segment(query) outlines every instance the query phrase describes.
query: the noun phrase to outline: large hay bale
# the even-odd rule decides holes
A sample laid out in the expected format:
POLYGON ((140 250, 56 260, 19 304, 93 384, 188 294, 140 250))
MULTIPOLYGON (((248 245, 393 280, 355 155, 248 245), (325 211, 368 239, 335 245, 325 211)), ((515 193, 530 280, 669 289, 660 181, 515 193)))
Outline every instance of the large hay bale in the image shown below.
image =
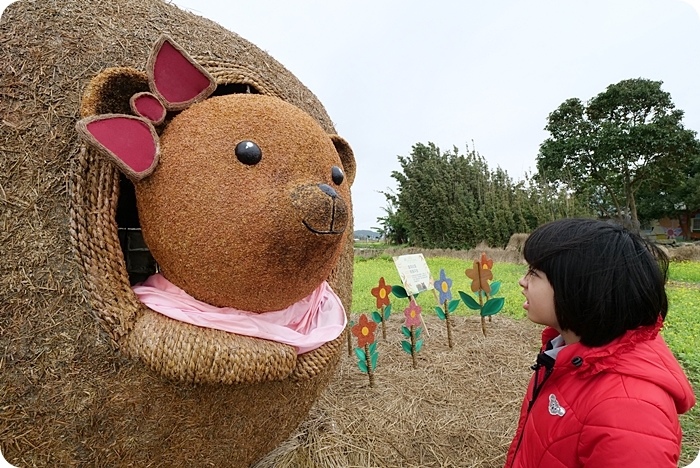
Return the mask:
POLYGON ((684 244, 676 247, 666 248, 666 251, 672 261, 682 262, 687 261, 700 261, 700 244, 684 244))
POLYGON ((505 250, 512 251, 516 251, 521 253, 525 243, 529 235, 530 234, 524 233, 514 233, 510 238, 505 250))
MULTIPOLYGON (((119 333, 129 333, 127 319, 135 306, 118 241, 115 215, 120 199, 120 179, 116 169, 82 149, 74 129, 84 89, 90 79, 106 67, 125 66, 142 70, 153 44, 163 32, 171 36, 223 85, 252 85, 265 94, 279 97, 307 111, 328 133, 336 133, 320 101, 277 61, 239 36, 206 19, 197 17, 161 0, 21 0, 7 7, 0 22, 0 116, 0 217, 0 346, 3 350, 0 383, 0 448, 8 461, 18 466, 245 466, 280 443, 293 430, 333 374, 333 362, 313 380, 281 381, 254 387, 170 382, 118 349, 119 333), (293 415, 273 410, 280 401, 295 401, 293 415), (272 433, 253 421, 270 421, 277 431, 272 433)), ((329 279, 346 307, 350 311, 352 271, 352 241, 329 279)))

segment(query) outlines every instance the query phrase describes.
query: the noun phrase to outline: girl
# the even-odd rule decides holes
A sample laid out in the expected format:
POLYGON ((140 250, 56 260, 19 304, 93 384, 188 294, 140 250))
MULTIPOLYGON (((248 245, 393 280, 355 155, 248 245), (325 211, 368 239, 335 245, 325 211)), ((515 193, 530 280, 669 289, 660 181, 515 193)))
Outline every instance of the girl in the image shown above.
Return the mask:
POLYGON ((665 287, 668 259, 656 246, 617 226, 591 219, 564 219, 541 226, 528 237, 523 252, 530 269, 519 282, 527 301, 523 305, 530 321, 547 326, 542 335, 543 348, 532 368, 535 372, 527 391, 516 432, 507 455, 505 467, 677 467, 682 435, 678 415, 688 411, 696 401, 689 381, 659 333, 667 312, 665 287))

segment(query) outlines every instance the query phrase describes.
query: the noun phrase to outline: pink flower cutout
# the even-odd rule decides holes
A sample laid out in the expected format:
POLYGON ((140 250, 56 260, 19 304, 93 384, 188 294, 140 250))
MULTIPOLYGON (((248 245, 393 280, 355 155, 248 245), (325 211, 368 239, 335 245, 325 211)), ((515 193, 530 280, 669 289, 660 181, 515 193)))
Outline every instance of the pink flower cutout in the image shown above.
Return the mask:
POLYGON ((404 310, 405 320, 405 325, 408 327, 421 325, 421 307, 416 303, 414 299, 411 299, 409 306, 404 310))

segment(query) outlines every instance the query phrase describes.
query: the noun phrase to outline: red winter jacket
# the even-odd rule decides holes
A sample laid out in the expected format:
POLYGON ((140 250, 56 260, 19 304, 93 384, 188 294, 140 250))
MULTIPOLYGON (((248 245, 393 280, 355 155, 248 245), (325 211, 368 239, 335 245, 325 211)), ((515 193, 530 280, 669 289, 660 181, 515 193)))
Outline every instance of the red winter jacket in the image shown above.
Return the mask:
MULTIPOLYGON (((539 367, 530 382, 522 408, 517 430, 507 455, 505 468, 576 467, 604 468, 609 467, 677 467, 682 435, 678 415, 688 411, 695 403, 695 396, 686 376, 659 333, 660 322, 656 325, 632 330, 605 346, 591 348, 578 343, 566 346, 558 354, 549 373, 546 366, 539 367), (531 404, 536 377, 541 386, 531 404)), ((543 347, 559 333, 548 327, 542 332, 543 347)))

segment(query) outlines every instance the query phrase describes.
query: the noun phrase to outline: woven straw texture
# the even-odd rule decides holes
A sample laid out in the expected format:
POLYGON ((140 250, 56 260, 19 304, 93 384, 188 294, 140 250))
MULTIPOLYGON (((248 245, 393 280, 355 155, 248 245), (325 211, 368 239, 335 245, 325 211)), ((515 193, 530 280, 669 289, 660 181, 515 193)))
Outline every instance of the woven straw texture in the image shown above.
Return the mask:
MULTIPOLYGON (((170 35, 222 83, 243 83, 296 105, 314 117, 329 134, 336 131, 319 100, 279 63, 249 42, 211 22, 158 0, 120 0, 108 2, 88 0, 21 1, 8 6, 0 23, 0 114, 3 120, 0 129, 0 345, 4 351, 0 381, 0 449, 8 461, 19 466, 246 466, 277 446, 294 430, 332 377, 344 337, 297 359, 292 350, 239 337, 234 344, 225 332, 185 329, 143 307, 131 292, 114 222, 120 186, 117 171, 79 143, 74 127, 88 80, 106 68, 124 66, 142 70, 151 47, 162 32, 170 35), (227 350, 247 348, 253 358, 248 360, 227 350), (217 361, 211 361, 212 352, 197 354, 197 350, 216 350, 217 361)), ((329 281, 349 311, 352 275, 352 246, 349 242, 329 281)))

